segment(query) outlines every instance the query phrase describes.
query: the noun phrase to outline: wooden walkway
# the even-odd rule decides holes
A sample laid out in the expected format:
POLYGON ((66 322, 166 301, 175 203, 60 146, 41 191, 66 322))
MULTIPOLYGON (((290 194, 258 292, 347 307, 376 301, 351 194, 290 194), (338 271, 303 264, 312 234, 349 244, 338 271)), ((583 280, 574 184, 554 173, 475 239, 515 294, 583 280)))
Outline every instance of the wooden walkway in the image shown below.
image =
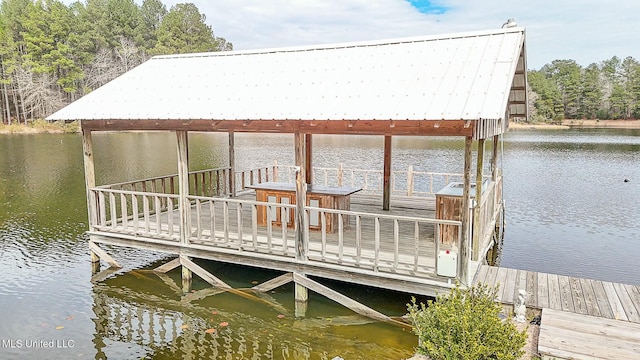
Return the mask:
POLYGON ((544 308, 542 312, 542 317, 538 345, 538 351, 543 359, 640 359, 640 324, 626 321, 620 321, 544 308))
POLYGON ((484 283, 490 286, 499 285, 498 296, 498 301, 505 304, 512 304, 516 302, 519 289, 525 289, 527 293, 526 307, 541 309, 546 308, 608 319, 624 320, 635 323, 640 323, 640 286, 614 283, 603 281, 571 277, 560 275, 482 265, 476 275, 474 283, 484 283))
POLYGON ((640 359, 640 286, 617 283, 499 267, 481 265, 473 283, 482 283, 492 286, 498 286, 498 301, 504 304, 512 304, 517 301, 519 289, 525 289, 527 293, 526 306, 530 308, 542 309, 540 332, 538 340, 538 351, 543 359, 640 359))

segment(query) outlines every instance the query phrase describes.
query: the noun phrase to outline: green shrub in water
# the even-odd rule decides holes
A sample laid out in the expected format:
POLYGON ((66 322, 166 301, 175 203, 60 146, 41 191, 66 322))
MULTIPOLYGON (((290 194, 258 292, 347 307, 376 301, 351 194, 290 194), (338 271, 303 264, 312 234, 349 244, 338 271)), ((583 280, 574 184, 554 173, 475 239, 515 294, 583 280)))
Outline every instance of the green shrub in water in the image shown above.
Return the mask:
POLYGON ((428 306, 422 303, 418 305, 414 297, 411 304, 407 304, 410 318, 413 323, 414 331, 419 339, 418 353, 425 355, 434 360, 455 359, 455 360, 466 359, 481 360, 486 359, 515 360, 520 358, 524 353, 523 348, 526 342, 527 336, 526 332, 519 332, 509 320, 501 321, 499 317, 501 305, 495 302, 497 289, 481 284, 473 287, 463 289, 458 286, 452 289, 449 294, 439 295, 435 301, 428 301, 428 306))

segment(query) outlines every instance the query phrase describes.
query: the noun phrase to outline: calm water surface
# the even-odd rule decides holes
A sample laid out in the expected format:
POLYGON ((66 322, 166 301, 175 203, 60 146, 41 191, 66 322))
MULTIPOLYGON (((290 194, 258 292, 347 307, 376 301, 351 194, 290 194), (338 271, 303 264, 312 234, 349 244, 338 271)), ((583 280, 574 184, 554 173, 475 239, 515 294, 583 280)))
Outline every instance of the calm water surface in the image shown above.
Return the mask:
MULTIPOLYGON (((306 319, 295 319, 291 285, 278 288, 265 299, 228 294, 208 295, 208 284, 194 280, 195 293, 185 296, 172 284, 180 282, 178 270, 163 279, 145 270, 162 262, 163 255, 124 249, 108 249, 126 267, 102 282, 92 283, 89 256, 84 233, 87 227, 80 135, 1 135, 0 142, 0 358, 101 359, 151 358, 156 359, 193 358, 247 359, 330 359, 339 355, 346 359, 398 359, 410 356, 416 343, 415 335, 393 326, 371 322, 322 297, 312 295, 306 319)), ((508 220, 502 266, 640 284, 637 256, 640 252, 640 151, 640 132, 617 130, 573 130, 554 132, 529 131, 508 133, 505 138, 503 163, 508 220)), ((98 184, 175 173, 175 140, 171 134, 96 134, 94 140, 98 184)), ((394 141, 393 159, 395 170, 413 165, 416 170, 461 172, 462 143, 456 140, 400 138, 394 141)), ((351 168, 382 168, 382 139, 373 137, 315 137, 314 142, 314 166, 334 166, 338 161, 351 168)), ((293 138, 288 136, 236 136, 236 159, 242 168, 261 167, 276 160, 281 164, 293 164, 293 138)), ((219 166, 227 161, 226 135, 196 134, 190 137, 191 170, 219 166)), ((331 282, 333 287, 387 314, 402 315, 409 296, 331 282)), ((278 275, 239 266, 199 262, 238 289, 278 275)))

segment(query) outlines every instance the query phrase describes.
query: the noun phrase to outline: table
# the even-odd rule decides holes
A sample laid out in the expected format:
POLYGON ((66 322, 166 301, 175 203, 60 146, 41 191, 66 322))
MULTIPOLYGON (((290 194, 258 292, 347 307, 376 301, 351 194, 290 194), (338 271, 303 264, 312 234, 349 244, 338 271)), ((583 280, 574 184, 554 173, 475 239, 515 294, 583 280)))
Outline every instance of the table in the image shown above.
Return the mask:
MULTIPOLYGON (((363 189, 362 188, 348 187, 333 187, 318 185, 307 185, 306 206, 342 210, 350 210, 350 195, 363 189)), ((259 184, 251 185, 246 187, 256 190, 256 201, 284 204, 296 204, 296 186, 294 183, 272 182, 267 182, 259 184)), ((293 209, 286 211, 279 211, 280 208, 274 206, 271 210, 270 219, 273 225, 280 226, 285 224, 289 227, 294 227, 294 213, 293 209)), ((309 218, 309 228, 313 230, 321 230, 322 226, 321 212, 317 210, 311 210, 309 218)), ((337 231, 338 225, 338 214, 330 213, 325 213, 326 229, 327 232, 333 232, 337 231)), ((259 225, 267 225, 267 211, 265 206, 259 206, 257 216, 259 225)), ((348 218, 344 218, 344 224, 348 224, 348 218)))

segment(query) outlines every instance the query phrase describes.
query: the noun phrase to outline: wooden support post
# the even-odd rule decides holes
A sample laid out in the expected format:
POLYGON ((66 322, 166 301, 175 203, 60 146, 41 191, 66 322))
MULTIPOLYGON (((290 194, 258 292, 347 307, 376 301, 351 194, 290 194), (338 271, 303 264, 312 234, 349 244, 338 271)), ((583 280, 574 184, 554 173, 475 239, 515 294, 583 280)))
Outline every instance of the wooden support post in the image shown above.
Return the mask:
POLYGON ((485 143, 484 138, 478 140, 477 156, 476 175, 475 204, 473 220, 472 247, 472 260, 478 260, 480 242, 482 241, 483 234, 481 234, 482 224, 483 219, 481 219, 481 206, 483 187, 482 189, 483 179, 484 153, 485 143))
POLYGON ((313 184, 313 179, 312 158, 313 158, 312 153, 312 134, 305 134, 305 179, 307 184, 309 185, 313 184))
POLYGON ((194 273, 207 282, 213 286, 220 288, 229 289, 233 289, 228 284, 216 277, 199 266, 189 259, 189 257, 180 255, 179 260, 180 258, 180 263, 183 267, 183 275, 186 267, 190 272, 194 273))
MULTIPOLYGON (((305 317, 308 306, 308 300, 309 296, 307 287, 304 286, 297 281, 296 281, 294 285, 295 307, 294 311, 297 318, 301 318, 305 317)), ((301 274, 293 273, 293 279, 307 278, 304 274, 301 274)))
POLYGON ((498 153, 499 139, 499 135, 494 135, 493 138, 492 159, 491 158, 492 181, 496 182, 498 175, 498 153))
POLYGON ((96 256, 108 263, 111 267, 117 268, 121 268, 121 266, 108 254, 94 242, 90 240, 89 243, 89 247, 92 253, 92 260, 94 255, 95 256, 96 256))
POLYGON ((304 276, 294 273, 294 280, 296 284, 313 291, 330 299, 337 302, 359 314, 381 321, 392 321, 389 317, 374 310, 346 296, 335 291, 304 276))
POLYGON ((229 187, 229 193, 231 197, 236 197, 235 180, 235 136, 233 131, 229 131, 229 168, 230 168, 228 181, 229 187))
POLYGON ((460 244, 459 257, 459 280, 464 285, 470 285, 469 273, 470 251, 470 213, 469 209, 471 181, 470 175, 472 155, 472 145, 473 139, 470 135, 465 138, 463 182, 463 191, 461 215, 462 231, 462 236, 460 244))
POLYGON ((181 271, 182 269, 182 289, 183 293, 188 293, 191 291, 192 283, 192 272, 190 269, 183 265, 181 271))
POLYGON ((391 172, 392 144, 392 136, 386 135, 384 138, 384 164, 383 187, 383 210, 389 211, 390 207, 390 202, 391 184, 390 180, 391 172))
POLYGON ((91 252, 91 256, 92 262, 91 261, 92 271, 92 275, 94 275, 100 272, 101 270, 101 265, 99 257, 92 251, 89 252, 91 252))
POLYGON ((307 245, 304 237, 306 226, 305 206, 306 204, 306 194, 307 184, 305 183, 304 174, 306 173, 305 160, 305 139, 304 135, 300 133, 295 133, 295 163, 298 168, 296 174, 296 235, 295 239, 296 249, 296 260, 304 262, 307 258, 306 251, 307 245))
POLYGON ((180 219, 180 244, 187 245, 190 232, 190 224, 189 217, 190 203, 188 199, 189 191, 189 175, 188 142, 188 133, 185 131, 176 131, 177 139, 178 182, 179 194, 179 204, 178 208, 180 219))
MULTIPOLYGON (((91 131, 82 129, 83 158, 85 178, 86 197, 88 214, 89 230, 92 231, 97 223, 98 215, 98 208, 97 200, 91 190, 96 186, 95 177, 95 172, 91 131)), ((100 271, 100 257, 91 249, 91 262, 94 264, 93 269, 96 273, 100 271)))

